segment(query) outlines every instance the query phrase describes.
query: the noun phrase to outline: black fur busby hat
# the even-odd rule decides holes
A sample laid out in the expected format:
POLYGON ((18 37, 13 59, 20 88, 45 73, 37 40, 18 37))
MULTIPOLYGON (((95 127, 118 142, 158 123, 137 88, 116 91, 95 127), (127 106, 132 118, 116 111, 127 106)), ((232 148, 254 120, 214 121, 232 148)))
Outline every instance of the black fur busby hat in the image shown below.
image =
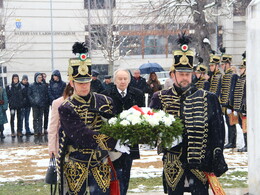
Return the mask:
POLYGON ((217 53, 213 50, 212 49, 210 56, 210 60, 209 65, 216 65, 217 63, 217 66, 220 62, 221 57, 218 55, 215 54, 217 53))
POLYGON ((203 62, 203 58, 199 57, 198 58, 198 62, 199 62, 197 66, 196 65, 196 69, 195 72, 202 73, 207 73, 208 69, 206 65, 202 64, 203 62))
POLYGON ((232 59, 232 55, 226 54, 225 51, 226 53, 226 48, 225 47, 221 47, 220 50, 221 54, 222 52, 221 63, 231 63, 232 59))
POLYGON ((174 63, 171 69, 172 70, 174 70, 184 72, 192 72, 193 70, 193 63, 194 53, 191 49, 190 51, 188 44, 191 43, 191 38, 188 36, 187 36, 185 32, 184 33, 177 35, 179 36, 177 40, 177 42, 181 49, 173 51, 174 59, 174 63))
POLYGON ((246 51, 244 51, 244 53, 242 55, 243 59, 242 57, 242 66, 241 64, 240 68, 246 68, 246 51))
POLYGON ((83 83, 90 82, 91 80, 91 60, 88 56, 87 51, 88 53, 88 49, 86 46, 84 42, 83 43, 75 42, 72 48, 72 52, 78 57, 74 58, 70 58, 69 61, 68 74, 69 80, 71 80, 79 83, 83 83))

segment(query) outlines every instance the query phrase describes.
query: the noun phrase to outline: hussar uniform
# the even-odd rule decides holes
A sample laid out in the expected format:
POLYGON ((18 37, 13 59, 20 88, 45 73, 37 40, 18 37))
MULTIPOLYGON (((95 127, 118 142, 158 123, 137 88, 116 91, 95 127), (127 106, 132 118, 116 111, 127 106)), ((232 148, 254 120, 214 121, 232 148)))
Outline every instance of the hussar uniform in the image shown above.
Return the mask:
MULTIPOLYGON (((215 66, 215 70, 213 71, 211 76, 209 80, 210 84, 210 88, 209 91, 216 94, 218 98, 220 96, 221 88, 221 84, 222 74, 218 68, 217 70, 215 66)), ((212 65, 219 66, 220 60, 220 56, 212 54, 210 57, 210 61, 209 66, 214 66, 212 65)))
POLYGON ((196 81, 195 85, 197 89, 200 89, 209 90, 210 86, 210 84, 208 80, 203 76, 202 75, 203 74, 207 74, 207 69, 208 69, 205 65, 201 64, 199 65, 198 65, 195 72, 200 73, 201 75, 198 80, 196 81))
MULTIPOLYGON (((243 148, 242 149, 238 149, 239 152, 247 152, 247 118, 246 99, 246 69, 244 71, 239 77, 236 84, 234 92, 234 109, 237 113, 239 118, 239 123, 243 131, 244 141, 245 144, 243 148)), ((245 68, 246 68, 246 56, 245 52, 244 51, 243 58, 243 62, 241 66, 240 65, 240 69, 245 68)))
MULTIPOLYGON (((225 115, 226 123, 228 127, 228 144, 224 147, 227 148, 235 148, 236 146, 236 140, 237 134, 236 130, 236 126, 237 125, 229 123, 231 118, 227 115, 233 115, 233 110, 234 95, 234 91, 238 76, 237 74, 233 72, 232 68, 229 68, 223 71, 226 73, 223 76, 221 86, 220 102, 222 107, 223 112, 225 115), (227 112, 227 109, 231 110, 231 114, 227 112)), ((222 57, 221 62, 224 63, 231 63, 232 57, 231 55, 223 54, 222 57)))
MULTIPOLYGON (((189 191, 197 195, 208 195, 208 182, 204 172, 212 172, 219 176, 223 174, 228 169, 224 159, 223 152, 224 139, 225 135, 225 130, 222 113, 218 99, 216 95, 208 91, 202 89, 198 89, 192 85, 186 89, 183 89, 174 84, 172 88, 156 92, 151 99, 150 107, 156 109, 161 109, 166 112, 182 119, 184 126, 181 143, 169 149, 164 149, 163 164, 164 191, 170 195, 181 194, 185 191, 189 191), (185 185, 185 179, 189 183, 188 190, 185 185)), ((181 50, 177 50, 173 52, 175 62, 171 70, 183 72, 192 72, 194 52, 184 48, 189 47, 185 44, 181 46, 181 50)))
MULTIPOLYGON (((109 194, 110 176, 110 166, 105 161, 108 155, 108 151, 113 150, 116 144, 116 140, 103 134, 99 133, 102 122, 102 117, 107 117, 112 114, 113 107, 111 98, 92 92, 90 92, 86 97, 82 97, 75 94, 69 98, 59 107, 60 123, 60 145, 58 162, 61 175, 62 185, 62 194, 85 195, 89 189, 90 194, 109 194)), ((69 61, 69 67, 68 71, 69 79, 75 82, 84 83, 91 81, 91 60, 85 56, 88 54, 81 53, 79 58, 71 58, 69 61)))

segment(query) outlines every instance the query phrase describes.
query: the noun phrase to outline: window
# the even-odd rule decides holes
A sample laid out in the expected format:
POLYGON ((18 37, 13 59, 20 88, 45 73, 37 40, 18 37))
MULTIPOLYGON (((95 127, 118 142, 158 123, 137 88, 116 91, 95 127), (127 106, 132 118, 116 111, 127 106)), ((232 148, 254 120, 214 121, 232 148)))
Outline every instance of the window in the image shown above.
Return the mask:
POLYGON ((168 54, 172 54, 172 53, 175 48, 173 47, 176 47, 177 43, 176 45, 176 41, 178 37, 177 33, 176 35, 169 35, 168 38, 168 54))
MULTIPOLYGON (((172 54, 173 49, 174 50, 173 46, 176 45, 177 33, 180 31, 176 28, 180 26, 176 24, 168 25, 170 24, 155 24, 150 26, 148 25, 135 24, 133 25, 126 24, 124 25, 114 25, 112 29, 114 34, 112 35, 114 46, 120 46, 119 51, 121 56, 128 55, 140 55, 144 58, 145 55, 160 55, 165 54, 168 58, 168 54, 172 54)), ((90 32, 91 40, 91 48, 95 50, 104 49, 100 46, 104 46, 108 45, 108 37, 109 33, 107 29, 107 25, 91 25, 91 30, 88 29, 88 25, 85 26, 85 31, 90 32)), ((187 27, 194 27, 189 24, 181 24, 183 30, 187 29, 187 27)), ((89 37, 87 34, 85 38, 87 45, 89 42, 89 37)))
POLYGON ((124 54, 128 53, 128 55, 141 55, 142 53, 142 41, 140 36, 127 36, 126 40, 123 42, 120 48, 120 54, 122 55, 126 55, 124 54))
POLYGON ((0 8, 3 8, 3 0, 0 0, 0 8))
POLYGON ((107 44, 107 30, 105 25, 91 25, 91 34, 90 32, 91 37, 91 41, 92 49, 97 49, 107 44))
POLYGON ((88 9, 89 7, 89 2, 90 4, 90 9, 106 9, 110 8, 111 5, 111 8, 115 8, 116 4, 116 0, 84 0, 84 9, 88 9))
POLYGON ((161 54, 165 54, 165 38, 163 36, 159 36, 149 35, 150 36, 145 36, 144 41, 144 54, 146 55, 161 54))

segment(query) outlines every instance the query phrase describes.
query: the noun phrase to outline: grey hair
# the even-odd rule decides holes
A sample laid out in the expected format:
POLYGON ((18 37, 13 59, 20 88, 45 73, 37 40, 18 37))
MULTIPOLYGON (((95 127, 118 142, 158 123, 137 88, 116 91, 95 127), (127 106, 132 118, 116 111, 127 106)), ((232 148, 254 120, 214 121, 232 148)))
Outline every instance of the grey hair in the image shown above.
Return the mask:
POLYGON ((134 72, 137 71, 140 73, 141 71, 139 69, 135 69, 134 72))
POLYGON ((118 69, 114 72, 113 77, 115 82, 118 72, 123 71, 127 73, 128 74, 129 82, 131 79, 130 72, 126 69, 118 69))

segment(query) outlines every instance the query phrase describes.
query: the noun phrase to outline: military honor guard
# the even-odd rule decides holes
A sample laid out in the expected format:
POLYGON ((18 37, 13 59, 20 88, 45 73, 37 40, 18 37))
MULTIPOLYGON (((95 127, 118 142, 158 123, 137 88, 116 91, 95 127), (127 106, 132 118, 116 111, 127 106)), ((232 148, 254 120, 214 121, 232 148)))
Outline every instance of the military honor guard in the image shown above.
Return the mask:
POLYGON ((60 194, 71 194, 84 195, 88 193, 91 195, 110 195, 110 165, 107 163, 108 151, 116 150, 123 153, 125 152, 129 153, 129 147, 112 138, 100 133, 99 130, 102 124, 102 117, 107 118, 111 117, 113 108, 112 103, 112 99, 104 95, 95 93, 90 91, 91 75, 91 61, 87 57, 85 44, 76 42, 73 47, 73 53, 80 55, 75 58, 71 58, 69 61, 68 73, 70 85, 74 88, 74 94, 63 102, 64 103, 59 107, 60 125, 60 145, 58 162, 62 185, 60 194))
POLYGON ((237 134, 236 125, 234 119, 235 119, 233 111, 234 111, 233 105, 234 99, 234 91, 235 87, 238 77, 238 75, 234 73, 231 67, 232 56, 227 54, 225 54, 225 48, 221 48, 222 56, 221 61, 221 65, 224 72, 224 75, 223 75, 221 87, 220 102, 222 106, 222 110, 225 115, 226 123, 228 127, 228 144, 224 146, 226 147, 224 148, 236 148, 236 142, 237 134))
POLYGON ((211 74, 211 76, 209 80, 210 84, 210 88, 209 91, 216 94, 218 98, 220 95, 221 89, 222 77, 222 73, 220 72, 219 67, 221 57, 217 55, 216 56, 214 50, 213 52, 210 56, 210 60, 209 67, 211 74))
POLYGON ((243 61, 239 68, 240 72, 240 75, 238 79, 235 87, 234 96, 234 110, 236 115, 238 115, 239 119, 239 123, 243 131, 244 138, 244 142, 245 144, 243 148, 237 150, 240 152, 247 152, 247 122, 246 96, 246 52, 244 52, 242 56, 243 56, 243 61))
POLYGON ((208 68, 203 64, 203 60, 204 59, 200 58, 200 63, 196 68, 195 73, 197 80, 195 84, 196 88, 200 89, 209 90, 210 86, 210 84, 208 80, 206 79, 208 78, 207 71, 208 73, 208 68))
POLYGON ((182 141, 171 148, 161 150, 164 152, 163 161, 164 191, 170 195, 179 195, 184 193, 184 191, 188 191, 195 195, 205 195, 209 194, 208 189, 209 184, 207 180, 205 172, 213 173, 218 177, 227 171, 227 165, 224 160, 223 151, 225 136, 225 128, 221 108, 217 96, 210 92, 202 89, 198 89, 191 84, 192 78, 194 52, 188 48, 188 44, 190 41, 184 33, 177 41, 181 45, 181 49, 173 51, 174 59, 174 63, 172 67, 171 77, 173 78, 174 83, 172 88, 156 92, 151 99, 150 107, 154 109, 161 109, 174 116, 182 119, 184 127, 182 137, 182 141))

